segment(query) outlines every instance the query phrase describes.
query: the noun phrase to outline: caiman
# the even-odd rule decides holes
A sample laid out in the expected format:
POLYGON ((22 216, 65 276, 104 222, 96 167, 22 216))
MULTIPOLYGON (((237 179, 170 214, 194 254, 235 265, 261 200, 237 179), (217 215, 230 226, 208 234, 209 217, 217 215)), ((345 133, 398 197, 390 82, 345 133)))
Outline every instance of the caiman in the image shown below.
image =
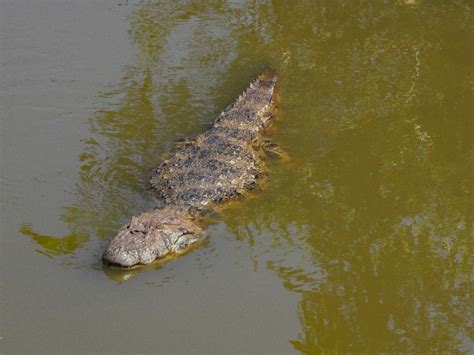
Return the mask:
POLYGON ((149 263, 168 254, 185 252, 189 247, 203 238, 202 228, 199 223, 203 216, 215 206, 255 188, 259 179, 264 175, 264 162, 262 152, 265 148, 264 130, 271 123, 274 115, 274 92, 277 76, 273 70, 266 70, 256 78, 234 102, 221 112, 207 131, 176 145, 170 157, 162 162, 152 173, 151 184, 164 203, 163 207, 134 216, 127 224, 123 226, 107 246, 102 256, 105 263, 127 267, 149 263))

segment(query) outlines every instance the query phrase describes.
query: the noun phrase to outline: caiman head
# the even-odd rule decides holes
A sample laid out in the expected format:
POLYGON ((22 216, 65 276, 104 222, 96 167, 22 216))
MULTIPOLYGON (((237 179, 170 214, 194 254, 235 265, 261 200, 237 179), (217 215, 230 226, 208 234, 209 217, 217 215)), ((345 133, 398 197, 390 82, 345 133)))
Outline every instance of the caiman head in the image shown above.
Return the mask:
POLYGON ((148 264, 159 258, 171 253, 178 253, 183 252, 191 245, 202 239, 201 228, 194 222, 192 217, 188 212, 169 208, 164 208, 148 212, 144 212, 137 216, 132 218, 129 223, 123 226, 118 233, 111 241, 105 250, 103 256, 103 261, 109 264, 125 267, 129 267, 142 264, 148 264))

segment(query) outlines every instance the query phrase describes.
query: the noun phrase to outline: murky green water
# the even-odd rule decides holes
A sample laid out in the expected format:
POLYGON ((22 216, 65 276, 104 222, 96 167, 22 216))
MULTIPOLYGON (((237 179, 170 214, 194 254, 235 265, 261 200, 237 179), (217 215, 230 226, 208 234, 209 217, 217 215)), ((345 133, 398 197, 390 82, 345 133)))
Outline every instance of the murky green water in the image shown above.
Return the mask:
POLYGON ((1 352, 256 352, 474 352, 473 251, 474 226, 473 28, 472 5, 469 1, 287 1, 89 2, 44 0, 32 2, 1 2, 2 118, 1 149, 1 352), (271 172, 268 184, 250 199, 231 205, 208 229, 209 238, 202 246, 177 260, 126 273, 102 267, 100 253, 119 226, 131 215, 154 205, 148 186, 150 171, 175 140, 205 130, 218 112, 226 106, 266 64, 276 68, 280 74, 278 119, 270 136, 291 155, 291 162, 268 161, 271 172))

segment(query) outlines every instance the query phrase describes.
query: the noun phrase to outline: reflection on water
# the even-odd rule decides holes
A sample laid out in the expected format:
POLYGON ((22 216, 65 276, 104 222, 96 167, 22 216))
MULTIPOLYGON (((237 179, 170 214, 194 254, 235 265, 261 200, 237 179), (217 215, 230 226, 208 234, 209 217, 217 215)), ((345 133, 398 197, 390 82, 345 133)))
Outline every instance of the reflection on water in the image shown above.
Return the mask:
MULTIPOLYGON (((100 110, 90 119, 91 129, 81 161, 81 175, 76 187, 77 203, 65 209, 62 219, 69 224, 71 234, 63 238, 44 237, 25 225, 20 231, 42 246, 46 255, 72 254, 92 238, 109 238, 124 218, 153 205, 147 185, 150 170, 173 141, 204 130, 210 121, 267 62, 280 72, 280 117, 274 137, 293 157, 291 164, 273 164, 269 187, 256 197, 222 213, 228 230, 252 250, 256 272, 261 266, 274 271, 289 291, 301 294, 298 310, 301 327, 298 339, 289 339, 296 350, 307 353, 322 351, 466 351, 473 348, 472 272, 473 268, 473 203, 474 159, 472 121, 472 18, 470 6, 460 1, 446 2, 406 1, 381 2, 325 1, 291 3, 282 1, 244 2, 189 2, 175 3, 169 2, 149 3, 138 8, 130 19, 130 36, 137 49, 136 61, 126 72, 120 83, 99 95, 100 110)), ((132 269, 126 274, 104 268, 109 277, 122 282, 138 271, 132 269)))
MULTIPOLYGON (((108 278, 118 283, 123 283, 135 277, 143 272, 156 272, 169 263, 180 259, 198 248, 207 248, 207 251, 203 254, 206 256, 215 252, 215 250, 209 246, 208 240, 206 239, 197 243, 183 253, 176 255, 169 255, 157 260, 151 264, 143 266, 137 266, 129 268, 122 268, 105 265, 102 266, 102 270, 108 278)), ((166 275, 157 282, 146 282, 146 285, 152 287, 159 287, 171 281, 175 278, 174 275, 166 275)), ((199 262, 199 266, 201 269, 210 268, 206 263, 199 262)))

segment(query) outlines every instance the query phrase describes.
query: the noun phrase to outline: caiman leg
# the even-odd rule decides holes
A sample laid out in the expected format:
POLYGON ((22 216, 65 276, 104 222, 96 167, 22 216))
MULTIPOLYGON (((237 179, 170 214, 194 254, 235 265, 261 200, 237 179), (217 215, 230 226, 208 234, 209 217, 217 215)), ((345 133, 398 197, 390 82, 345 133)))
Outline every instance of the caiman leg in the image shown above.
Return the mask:
POLYGON ((271 157, 277 158, 284 162, 287 162, 291 160, 290 157, 289 153, 282 149, 278 144, 273 141, 269 139, 265 139, 262 144, 262 147, 265 153, 269 155, 271 157))

